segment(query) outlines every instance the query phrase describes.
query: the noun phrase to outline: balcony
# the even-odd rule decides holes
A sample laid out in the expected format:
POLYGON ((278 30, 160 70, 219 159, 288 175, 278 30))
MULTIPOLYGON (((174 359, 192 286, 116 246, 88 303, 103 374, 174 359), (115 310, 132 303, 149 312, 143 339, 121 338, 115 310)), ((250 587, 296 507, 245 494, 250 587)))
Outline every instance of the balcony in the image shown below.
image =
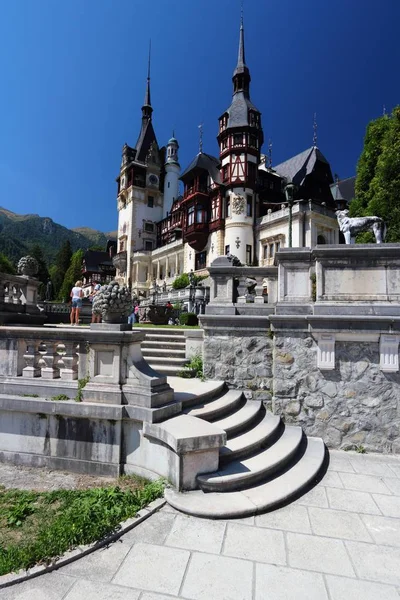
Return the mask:
POLYGON ((118 253, 113 257, 113 263, 116 268, 121 273, 126 273, 127 265, 127 251, 123 251, 118 253))
POLYGON ((203 250, 207 242, 208 237, 209 233, 209 226, 208 222, 203 222, 199 223, 193 223, 187 226, 184 231, 184 241, 188 243, 194 250, 199 251, 203 250))

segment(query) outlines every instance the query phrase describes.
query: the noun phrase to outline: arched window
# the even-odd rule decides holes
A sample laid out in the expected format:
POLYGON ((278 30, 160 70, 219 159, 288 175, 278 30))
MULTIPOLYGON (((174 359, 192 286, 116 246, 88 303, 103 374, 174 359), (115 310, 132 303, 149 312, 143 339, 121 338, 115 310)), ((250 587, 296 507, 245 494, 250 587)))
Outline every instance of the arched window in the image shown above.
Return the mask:
POLYGON ((326 240, 324 236, 322 235, 318 235, 317 238, 317 244, 320 245, 326 244, 326 240))

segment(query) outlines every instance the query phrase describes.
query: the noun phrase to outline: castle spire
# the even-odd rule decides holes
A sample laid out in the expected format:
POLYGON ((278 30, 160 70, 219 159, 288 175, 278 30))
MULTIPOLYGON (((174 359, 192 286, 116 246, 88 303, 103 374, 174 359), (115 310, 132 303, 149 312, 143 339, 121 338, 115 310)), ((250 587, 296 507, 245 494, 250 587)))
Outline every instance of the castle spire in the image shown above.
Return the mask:
POLYGON ((147 79, 145 95, 144 102, 142 109, 143 118, 150 119, 153 111, 153 109, 151 105, 150 82, 151 55, 151 39, 149 43, 148 67, 147 79))
POLYGON ((234 89, 234 94, 238 92, 243 92, 249 98, 250 73, 245 60, 245 44, 244 33, 243 10, 243 1, 241 7, 241 14, 239 38, 238 58, 236 67, 234 71, 233 77, 234 89))

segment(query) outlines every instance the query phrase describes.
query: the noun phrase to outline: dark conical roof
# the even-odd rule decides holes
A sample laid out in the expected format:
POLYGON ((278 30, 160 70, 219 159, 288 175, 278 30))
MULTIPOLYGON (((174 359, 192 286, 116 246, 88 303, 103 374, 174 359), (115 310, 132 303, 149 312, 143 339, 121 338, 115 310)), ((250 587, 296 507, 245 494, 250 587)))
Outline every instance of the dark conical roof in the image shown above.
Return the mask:
POLYGON ((216 183, 221 183, 219 168, 220 163, 219 159, 211 155, 201 152, 196 155, 196 156, 186 169, 185 169, 180 178, 183 182, 191 172, 198 170, 204 170, 208 172, 212 179, 216 183))
POLYGON ((303 184, 305 179, 313 170, 317 161, 323 162, 329 165, 328 161, 316 146, 312 146, 306 150, 278 165, 274 167, 274 170, 282 177, 298 186, 303 184))

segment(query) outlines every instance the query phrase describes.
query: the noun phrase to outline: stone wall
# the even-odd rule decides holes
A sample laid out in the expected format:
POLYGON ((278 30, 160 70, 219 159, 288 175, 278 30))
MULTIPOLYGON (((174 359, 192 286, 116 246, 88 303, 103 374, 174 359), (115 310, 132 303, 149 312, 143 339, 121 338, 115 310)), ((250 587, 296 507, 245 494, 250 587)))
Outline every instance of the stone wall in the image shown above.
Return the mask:
POLYGON ((383 373, 379 367, 379 344, 375 342, 336 342, 335 355, 335 369, 331 371, 323 371, 317 368, 317 343, 308 333, 293 332, 275 332, 274 351, 273 412, 281 415, 287 423, 293 422, 300 424, 307 435, 322 437, 328 447, 341 448, 351 448, 362 446, 371 451, 384 452, 400 452, 400 373, 383 373))
POLYGON ((272 393, 271 395, 273 341, 266 332, 258 334, 254 331, 243 331, 236 329, 222 333, 215 333, 211 336, 206 334, 204 341, 204 373, 207 378, 226 381, 229 387, 242 389, 246 397, 255 400, 262 400, 270 410, 272 403, 272 393))

